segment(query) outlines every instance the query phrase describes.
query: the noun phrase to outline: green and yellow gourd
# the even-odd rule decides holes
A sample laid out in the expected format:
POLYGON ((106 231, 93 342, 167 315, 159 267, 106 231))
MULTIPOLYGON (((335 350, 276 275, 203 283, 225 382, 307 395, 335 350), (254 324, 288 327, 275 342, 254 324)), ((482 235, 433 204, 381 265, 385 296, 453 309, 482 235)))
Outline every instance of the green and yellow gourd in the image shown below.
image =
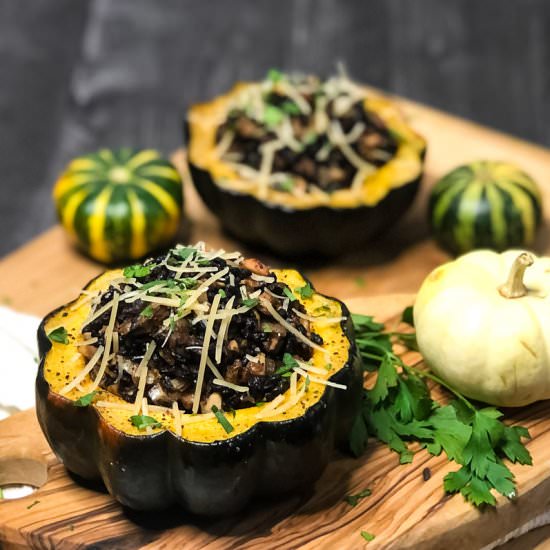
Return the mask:
POLYGON ((542 202, 540 190, 533 179, 513 164, 495 161, 478 161, 456 168, 437 182, 432 191, 429 203, 429 220, 434 236, 441 246, 455 254, 461 254, 477 248, 489 248, 500 251, 515 247, 529 247, 533 242, 542 220, 542 202))
POLYGON ((78 157, 71 162, 55 184, 53 194, 59 219, 64 228, 86 254, 99 261, 107 264, 139 259, 152 251, 169 243, 178 232, 183 206, 182 181, 176 169, 156 151, 123 148, 115 151, 105 149, 78 157))

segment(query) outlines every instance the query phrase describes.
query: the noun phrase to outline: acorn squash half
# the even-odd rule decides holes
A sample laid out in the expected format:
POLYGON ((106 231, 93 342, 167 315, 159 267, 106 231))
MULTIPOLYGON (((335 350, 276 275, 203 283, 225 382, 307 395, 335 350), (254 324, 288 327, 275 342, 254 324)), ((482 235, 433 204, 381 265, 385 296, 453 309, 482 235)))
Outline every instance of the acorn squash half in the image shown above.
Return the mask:
MULTIPOLYGON (((298 298, 309 315, 342 316, 344 320, 331 324, 320 322, 313 325, 328 355, 316 350, 312 359, 312 365, 325 366, 330 360, 330 370, 317 376, 348 387, 342 390, 311 380, 305 393, 294 406, 272 417, 258 418, 259 411, 270 404, 239 409, 226 415, 234 429, 228 434, 216 418, 187 415, 180 416, 181 435, 177 436, 176 413, 151 407, 148 414, 162 425, 144 432, 130 422, 128 410, 116 406, 129 404, 120 397, 100 388, 91 405, 82 407, 74 404, 89 390, 74 388, 63 396, 58 392, 82 371, 86 361, 77 348, 81 327, 91 308, 89 297, 85 294, 47 315, 38 329, 39 354, 41 358, 36 384, 36 403, 39 422, 52 449, 70 472, 89 480, 102 480, 113 497, 125 506, 141 510, 160 509, 176 504, 193 513, 205 515, 233 514, 247 504, 253 496, 284 494, 310 487, 326 466, 336 446, 346 445, 353 420, 359 409, 362 384, 362 370, 355 343, 350 315, 345 305, 339 301, 314 292, 310 298, 298 298), (52 338, 52 332, 62 326, 67 333, 66 343, 52 338), (95 405, 100 400, 114 403, 113 408, 95 405)), ((113 279, 120 279, 122 270, 110 270, 87 284, 86 291, 105 290, 113 279)), ((273 270, 277 280, 285 282, 292 288, 303 286, 307 282, 299 272, 292 270, 273 270)))
MULTIPOLYGON (((373 121, 380 134, 391 143, 389 158, 377 160, 363 171, 357 150, 351 151, 346 147, 347 155, 340 155, 333 165, 314 160, 327 140, 325 134, 302 134, 303 141, 295 145, 295 151, 285 145, 276 164, 283 166, 285 157, 292 157, 293 168, 274 168, 269 178, 279 183, 261 184, 256 172, 250 170, 250 162, 261 172, 264 159, 258 160, 257 150, 250 152, 251 140, 242 142, 248 159, 243 161, 229 148, 229 161, 223 130, 237 111, 245 112, 250 107, 243 98, 257 91, 265 97, 265 82, 239 83, 228 93, 209 102, 193 106, 189 111, 185 127, 190 171, 195 185, 204 202, 219 219, 224 229, 245 243, 265 246, 283 256, 315 255, 332 256, 355 250, 396 224, 411 204, 417 192, 423 172, 423 163, 426 147, 425 141, 409 127, 398 108, 390 101, 351 83, 355 105, 352 109, 362 109, 368 125, 373 121), (358 163, 351 187, 328 180, 323 183, 324 191, 319 186, 319 167, 338 176, 350 167, 349 159, 358 163), (289 192, 288 184, 295 188, 296 180, 301 186, 301 192, 289 192), (296 176, 296 169, 303 176, 303 168, 310 171, 309 179, 296 176), (317 153, 304 160, 312 146, 317 153), (285 174, 291 179, 283 181, 285 174)), ((288 111, 293 127, 301 120, 307 120, 307 116, 299 112, 291 100, 282 101, 284 89, 277 98, 279 107, 269 104, 263 115, 251 115, 246 121, 266 130, 270 136, 259 138, 264 148, 277 140, 277 123, 286 114, 273 117, 273 113, 288 111)), ((270 89, 275 91, 283 80, 279 77, 270 89)), ((383 157, 388 151, 376 151, 383 157)))

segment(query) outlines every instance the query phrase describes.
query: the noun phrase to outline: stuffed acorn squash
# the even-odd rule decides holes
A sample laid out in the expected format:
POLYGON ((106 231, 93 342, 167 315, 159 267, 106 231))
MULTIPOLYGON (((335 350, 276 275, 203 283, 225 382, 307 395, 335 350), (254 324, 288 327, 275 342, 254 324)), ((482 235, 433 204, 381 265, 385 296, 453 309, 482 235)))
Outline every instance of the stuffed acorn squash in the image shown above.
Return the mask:
POLYGON ((311 486, 325 467, 335 446, 346 442, 360 402, 362 378, 349 312, 340 301, 321 295, 295 270, 270 270, 257 260, 243 258, 240 254, 206 250, 201 244, 194 247, 177 247, 165 255, 125 269, 108 271, 91 282, 75 301, 49 314, 41 324, 38 336, 41 359, 37 381, 37 412, 40 424, 52 448, 68 470, 86 479, 102 479, 110 493, 122 504, 135 509, 158 509, 177 503, 193 513, 210 515, 231 514, 243 507, 252 496, 285 493, 311 486))
POLYGON ((408 126, 395 106, 388 100, 371 94, 344 76, 336 77, 323 82, 314 77, 292 76, 271 70, 264 82, 238 84, 227 94, 191 108, 187 120, 188 159, 194 184, 206 204, 220 219, 226 230, 247 243, 264 245, 278 253, 286 255, 314 254, 333 255, 358 248, 384 230, 395 225, 415 197, 422 174, 426 142, 408 126))

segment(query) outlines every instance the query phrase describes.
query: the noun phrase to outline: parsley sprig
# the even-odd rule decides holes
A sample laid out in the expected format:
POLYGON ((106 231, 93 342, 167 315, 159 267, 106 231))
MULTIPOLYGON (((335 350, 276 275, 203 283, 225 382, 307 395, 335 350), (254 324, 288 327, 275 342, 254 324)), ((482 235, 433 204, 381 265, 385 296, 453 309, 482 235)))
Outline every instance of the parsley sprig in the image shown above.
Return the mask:
MULTIPOLYGON (((350 443, 351 451, 358 456, 364 451, 369 434, 385 443, 399 455, 401 463, 410 463, 415 455, 409 444, 414 441, 433 455, 445 454, 449 460, 460 464, 460 468, 444 477, 444 490, 449 493, 460 492, 466 500, 476 506, 496 504, 494 490, 512 499, 516 493, 514 476, 504 461, 505 457, 512 462, 531 465, 533 460, 521 439, 530 437, 528 430, 520 426, 507 426, 501 421, 502 413, 494 407, 479 408, 433 373, 405 364, 392 350, 391 337, 396 336, 406 344, 413 343, 414 334, 405 337, 400 333, 386 333, 383 325, 364 315, 352 315, 358 348, 367 371, 378 370, 377 379, 371 390, 364 390, 361 412, 353 426, 350 443), (455 397, 447 405, 432 400, 427 378, 443 387, 455 397)), ((408 308, 402 317, 405 322, 412 323, 412 312, 408 308)))

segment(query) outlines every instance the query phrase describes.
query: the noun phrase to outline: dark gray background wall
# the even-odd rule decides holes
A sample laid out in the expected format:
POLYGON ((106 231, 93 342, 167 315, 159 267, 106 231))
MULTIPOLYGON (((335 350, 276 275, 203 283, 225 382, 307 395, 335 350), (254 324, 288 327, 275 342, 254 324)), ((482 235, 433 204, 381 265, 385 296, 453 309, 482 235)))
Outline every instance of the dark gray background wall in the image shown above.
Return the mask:
POLYGON ((104 146, 153 146, 167 153, 181 144, 181 117, 188 105, 227 89, 236 79, 260 78, 270 66, 329 74, 340 59, 354 78, 543 144, 550 144, 550 5, 547 0, 31 0, 0 0, 0 255, 7 253, 55 222, 50 193, 55 176, 72 156, 104 146))

